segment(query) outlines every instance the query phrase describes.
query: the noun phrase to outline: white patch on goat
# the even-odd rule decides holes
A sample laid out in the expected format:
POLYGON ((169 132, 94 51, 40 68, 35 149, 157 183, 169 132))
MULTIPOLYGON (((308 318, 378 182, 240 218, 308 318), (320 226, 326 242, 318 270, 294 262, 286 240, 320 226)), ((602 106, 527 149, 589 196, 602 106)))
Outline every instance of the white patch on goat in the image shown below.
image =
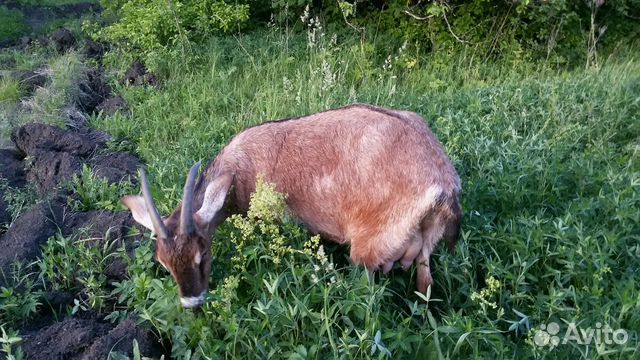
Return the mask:
POLYGON ((332 175, 331 174, 327 174, 317 178, 315 185, 316 186, 316 190, 320 193, 326 193, 331 192, 334 187, 335 183, 332 175))
POLYGON ((184 308, 192 308, 200 306, 204 303, 204 297, 205 299, 206 290, 199 295, 200 296, 190 297, 181 297, 180 299, 181 303, 184 308))
POLYGON ((194 263, 197 265, 199 265, 200 264, 202 259, 201 252, 198 250, 195 255, 194 259, 194 263))

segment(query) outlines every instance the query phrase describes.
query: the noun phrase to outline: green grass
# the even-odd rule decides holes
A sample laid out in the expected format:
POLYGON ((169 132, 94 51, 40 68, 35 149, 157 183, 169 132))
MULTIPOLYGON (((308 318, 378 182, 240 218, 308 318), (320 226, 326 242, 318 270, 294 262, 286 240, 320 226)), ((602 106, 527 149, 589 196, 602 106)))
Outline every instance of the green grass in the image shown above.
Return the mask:
POLYGON ((0 78, 0 103, 13 103, 17 102, 20 98, 21 94, 20 84, 18 80, 13 79, 7 76, 0 78))
MULTIPOLYGON (((234 134, 247 127, 269 120, 312 113, 358 101, 414 111, 424 116, 444 146, 462 178, 464 218, 460 242, 453 254, 439 246, 432 258, 434 285, 428 296, 416 295, 414 273, 397 271, 369 282, 365 269, 349 264, 347 246, 320 243, 279 211, 279 197, 265 187, 250 215, 233 217, 220 227, 214 239, 211 290, 202 313, 180 309, 175 282, 153 259, 152 242, 146 233, 134 259, 129 259, 129 279, 109 285, 100 277, 101 257, 111 256, 113 249, 74 248, 83 238, 51 238, 39 263, 40 284, 47 288, 73 289, 80 297, 74 312, 93 307, 117 321, 134 312, 171 344, 174 358, 442 358, 631 359, 640 357, 640 286, 640 235, 640 63, 631 57, 605 60, 600 69, 564 71, 548 64, 479 62, 474 53, 424 55, 409 47, 365 43, 345 38, 333 43, 328 35, 309 46, 306 36, 286 36, 276 31, 237 37, 216 38, 193 54, 167 53, 152 65, 165 80, 160 88, 129 87, 120 89, 131 106, 131 116, 94 117, 91 124, 116 136, 111 147, 134 150, 148 165, 152 190, 161 213, 167 215, 178 205, 187 171, 195 161, 212 159, 234 134), (629 332, 627 344, 563 344, 541 347, 534 343, 535 332, 551 322, 559 323, 562 337, 572 321, 584 331, 606 325, 629 332)), ((73 185, 81 192, 80 208, 114 208, 121 192, 85 174, 73 185)), ((31 317, 34 297, 24 296, 5 309, 0 301, 0 320, 17 313, 15 319, 31 317)), ((68 64, 83 66, 72 57, 55 60, 53 84, 73 84, 68 64)), ((38 99, 37 114, 56 113, 58 98, 38 99)), ((111 64, 119 64, 116 53, 111 64)))
POLYGON ((22 13, 18 10, 10 9, 5 6, 0 6, 0 42, 8 41, 17 39, 24 34, 27 29, 27 26, 24 21, 24 17, 22 13))

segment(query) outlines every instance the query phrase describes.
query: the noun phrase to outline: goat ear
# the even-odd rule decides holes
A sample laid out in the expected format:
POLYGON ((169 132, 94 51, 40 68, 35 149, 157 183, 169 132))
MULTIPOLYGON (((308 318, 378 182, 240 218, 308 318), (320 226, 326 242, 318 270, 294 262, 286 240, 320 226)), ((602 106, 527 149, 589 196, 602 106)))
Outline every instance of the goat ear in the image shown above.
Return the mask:
POLYGON ((150 230, 155 233, 151 217, 147 208, 143 196, 126 196, 121 199, 121 202, 128 208, 129 208, 133 216, 134 220, 146 228, 150 230))
POLYGON ((195 219, 197 224, 201 226, 209 226, 224 204, 228 192, 233 178, 232 174, 224 174, 211 181, 207 186, 201 208, 195 213, 195 219))

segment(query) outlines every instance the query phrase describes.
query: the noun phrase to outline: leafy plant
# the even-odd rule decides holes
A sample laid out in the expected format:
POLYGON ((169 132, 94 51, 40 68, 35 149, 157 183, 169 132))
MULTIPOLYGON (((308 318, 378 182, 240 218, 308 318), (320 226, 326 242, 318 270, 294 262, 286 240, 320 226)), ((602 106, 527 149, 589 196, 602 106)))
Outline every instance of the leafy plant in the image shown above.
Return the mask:
POLYGON ((79 199, 75 201, 71 200, 71 205, 74 211, 106 210, 113 211, 121 208, 120 199, 124 196, 132 193, 132 187, 130 182, 126 181, 116 184, 110 184, 106 178, 95 175, 91 169, 87 164, 83 164, 82 172, 73 178, 70 185, 73 191, 78 195, 79 199))
POLYGON ((18 336, 17 332, 10 330, 6 331, 4 326, 0 326, 0 328, 2 335, 0 338, 0 343, 2 344, 1 349, 5 356, 7 360, 20 360, 24 359, 24 354, 21 347, 19 345, 22 340, 22 338, 18 336))
POLYGON ((120 45, 128 50, 135 49, 147 55, 157 52, 169 46, 180 46, 183 52, 190 46, 190 42, 200 42, 217 31, 226 31, 242 23, 248 19, 248 5, 241 3, 222 0, 208 0, 204 1, 188 0, 146 0, 142 1, 124 0, 102 0, 101 3, 106 12, 116 19, 114 23, 102 29, 87 25, 98 38, 120 45))
POLYGON ((56 235, 48 240, 42 251, 42 260, 38 261, 39 275, 46 288, 57 290, 72 290, 79 294, 72 312, 74 313, 80 310, 94 309, 101 311, 109 295, 106 289, 107 279, 105 272, 107 267, 115 257, 119 256, 120 252, 114 249, 115 242, 106 241, 101 245, 88 244, 86 240, 56 235))
POLYGON ((35 285, 29 271, 31 266, 23 266, 20 262, 12 263, 11 274, 1 274, 8 279, 7 286, 0 287, 0 323, 7 324, 11 326, 20 324, 26 320, 30 319, 36 312, 40 304, 39 295, 35 290, 35 285))

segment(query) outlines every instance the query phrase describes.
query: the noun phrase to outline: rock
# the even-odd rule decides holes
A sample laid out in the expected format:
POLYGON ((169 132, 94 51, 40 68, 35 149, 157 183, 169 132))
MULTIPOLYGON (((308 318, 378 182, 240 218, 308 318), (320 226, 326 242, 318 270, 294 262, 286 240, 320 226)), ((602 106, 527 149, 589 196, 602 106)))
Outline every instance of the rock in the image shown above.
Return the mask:
POLYGON ((94 174, 98 176, 105 177, 109 183, 119 183, 125 180, 129 180, 134 184, 137 180, 137 171, 141 164, 140 160, 136 157, 128 153, 119 152, 117 153, 111 153, 100 155, 91 160, 91 164, 94 170, 94 174))
POLYGON ((85 75, 85 80, 80 83, 80 94, 77 100, 77 104, 79 108, 87 113, 93 113, 98 105, 105 101, 109 96, 111 92, 111 87, 105 82, 102 71, 95 69, 88 70, 85 75))
POLYGON ((131 316, 123 321, 107 334, 97 339, 83 355, 81 359, 107 359, 111 351, 121 353, 131 358, 133 357, 133 339, 137 341, 141 355, 148 357, 159 357, 162 353, 154 336, 148 331, 140 327, 136 326, 136 317, 131 316))
POLYGON ((51 36, 51 40, 55 43, 56 48, 58 52, 63 52, 71 49, 76 45, 76 40, 73 34, 68 29, 64 28, 59 28, 53 32, 51 36))
POLYGON ((14 221, 12 225, 0 239, 0 246, 2 250, 0 254, 0 286, 7 284, 6 280, 2 275, 9 277, 11 273, 11 265, 16 259, 27 263, 33 260, 40 254, 42 245, 52 236, 57 232, 58 226, 62 221, 63 206, 56 200, 48 202, 44 202, 36 206, 22 215, 14 221))
POLYGON ((8 186, 15 188, 24 186, 26 184, 23 158, 19 152, 11 149, 0 149, 0 178, 5 179, 7 182, 8 186))
POLYGON ((65 152, 76 156, 87 157, 96 151, 96 149, 104 144, 93 141, 77 133, 54 126, 36 123, 30 123, 15 129, 12 133, 11 138, 15 145, 22 153, 32 156, 45 152, 65 152))
POLYGON ((34 156, 34 160, 32 165, 29 169, 27 177, 29 181, 36 183, 41 193, 46 193, 54 191, 61 185, 71 180, 75 175, 79 175, 82 170, 82 163, 81 158, 68 152, 53 152, 37 151, 34 156))
MULTIPOLYGON (((40 329, 42 330, 27 333, 22 335, 22 348, 27 359, 47 359, 54 360, 79 359, 83 357, 83 353, 89 349, 95 338, 98 338, 108 334, 111 329, 110 324, 103 323, 93 319, 82 319, 70 317, 66 317, 61 321, 40 329)), ((105 359, 109 356, 101 356, 94 359, 105 359)))
POLYGON ((119 111, 123 113, 128 112, 128 105, 124 99, 121 95, 116 95, 118 96, 113 96, 107 99, 101 103, 97 106, 96 111, 102 112, 106 115, 112 116, 119 111))

